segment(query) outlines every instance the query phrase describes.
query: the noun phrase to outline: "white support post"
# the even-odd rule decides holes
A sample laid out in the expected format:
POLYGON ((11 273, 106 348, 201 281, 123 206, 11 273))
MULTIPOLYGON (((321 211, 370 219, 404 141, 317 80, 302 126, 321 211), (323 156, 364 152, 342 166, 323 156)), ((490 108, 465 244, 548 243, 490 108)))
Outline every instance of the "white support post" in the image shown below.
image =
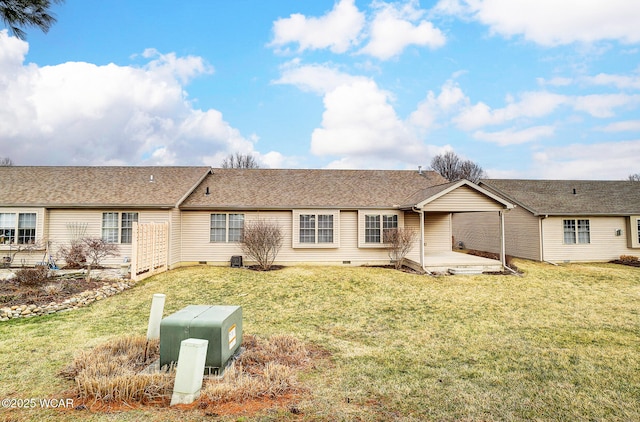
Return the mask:
POLYGON ((203 379, 208 344, 208 340, 190 338, 182 341, 179 353, 177 368, 172 397, 170 406, 178 404, 189 404, 196 400, 200 395, 203 379))
POLYGON ((506 259, 505 255, 506 251, 505 240, 505 230, 504 211, 499 211, 500 223, 500 253, 501 263, 503 268, 506 268, 506 259))
POLYGON ((137 222, 133 222, 132 227, 132 241, 131 264, 131 276, 130 276, 132 280, 137 281, 138 279, 137 275, 137 271, 139 263, 138 254, 139 230, 137 222))
POLYGON ((147 333, 147 340, 159 339, 160 335, 160 326, 164 308, 165 301, 166 295, 157 293, 153 295, 152 303, 151 307, 147 333))
POLYGON ((425 220, 424 222, 425 217, 424 210, 420 209, 419 213, 420 219, 420 264, 422 269, 426 271, 425 266, 426 265, 425 258, 425 220))

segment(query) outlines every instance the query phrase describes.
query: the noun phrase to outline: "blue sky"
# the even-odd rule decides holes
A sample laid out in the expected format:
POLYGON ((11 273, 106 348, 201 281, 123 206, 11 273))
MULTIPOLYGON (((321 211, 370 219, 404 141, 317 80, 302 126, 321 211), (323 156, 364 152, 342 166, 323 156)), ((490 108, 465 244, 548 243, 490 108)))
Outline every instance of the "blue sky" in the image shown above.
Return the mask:
POLYGON ((566 179, 625 179, 640 168, 640 6, 632 0, 444 0, 437 1, 283 0, 187 1, 69 0, 53 9, 58 21, 47 34, 28 27, 26 41, 19 40, 0 27, 0 157, 9 157, 18 165, 218 165, 234 151, 254 155, 262 167, 404 169, 428 166, 432 156, 451 150, 483 167, 490 177, 566 179))

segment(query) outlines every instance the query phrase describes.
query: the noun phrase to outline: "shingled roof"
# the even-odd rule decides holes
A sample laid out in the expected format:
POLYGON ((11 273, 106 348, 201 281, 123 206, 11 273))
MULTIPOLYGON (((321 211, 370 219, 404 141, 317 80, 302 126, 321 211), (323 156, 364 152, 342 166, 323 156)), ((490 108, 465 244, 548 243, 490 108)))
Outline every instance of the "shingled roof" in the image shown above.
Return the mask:
POLYGON ((215 169, 181 205, 183 209, 264 209, 331 208, 352 209, 363 208, 398 208, 417 192, 436 185, 447 183, 439 174, 429 171, 424 172, 401 170, 331 170, 275 169, 215 169))
POLYGON ((49 208, 76 207, 129 207, 164 208, 177 206, 212 169, 207 167, 38 167, 9 166, 0 168, 0 206, 40 206, 49 208))
POLYGON ((640 214, 640 182, 628 181, 599 181, 577 180, 527 180, 505 179, 483 179, 480 184, 503 196, 536 215, 612 215, 623 216, 640 214))

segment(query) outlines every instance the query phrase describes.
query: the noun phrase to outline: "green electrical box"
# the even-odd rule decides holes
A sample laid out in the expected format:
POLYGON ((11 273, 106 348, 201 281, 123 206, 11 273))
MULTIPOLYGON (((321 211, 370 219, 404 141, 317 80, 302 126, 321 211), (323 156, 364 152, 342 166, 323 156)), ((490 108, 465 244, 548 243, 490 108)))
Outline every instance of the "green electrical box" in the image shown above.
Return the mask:
POLYGON ((160 367, 178 362, 178 357, 182 340, 190 338, 203 339, 208 340, 207 354, 205 364, 205 373, 221 375, 228 361, 239 348, 242 342, 242 308, 238 306, 190 305, 161 320, 160 327, 160 367))

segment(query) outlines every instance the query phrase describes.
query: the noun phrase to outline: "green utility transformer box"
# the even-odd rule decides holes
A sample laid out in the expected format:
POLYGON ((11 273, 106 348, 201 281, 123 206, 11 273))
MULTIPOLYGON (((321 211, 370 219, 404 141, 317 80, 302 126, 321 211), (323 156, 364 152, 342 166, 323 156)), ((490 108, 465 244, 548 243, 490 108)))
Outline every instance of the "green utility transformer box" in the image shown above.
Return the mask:
POLYGON ((208 340, 207 354, 205 364, 205 374, 221 374, 228 361, 239 348, 242 342, 242 308, 238 306, 190 305, 161 320, 160 327, 160 367, 178 362, 178 357, 182 340, 190 338, 203 339, 208 340))

